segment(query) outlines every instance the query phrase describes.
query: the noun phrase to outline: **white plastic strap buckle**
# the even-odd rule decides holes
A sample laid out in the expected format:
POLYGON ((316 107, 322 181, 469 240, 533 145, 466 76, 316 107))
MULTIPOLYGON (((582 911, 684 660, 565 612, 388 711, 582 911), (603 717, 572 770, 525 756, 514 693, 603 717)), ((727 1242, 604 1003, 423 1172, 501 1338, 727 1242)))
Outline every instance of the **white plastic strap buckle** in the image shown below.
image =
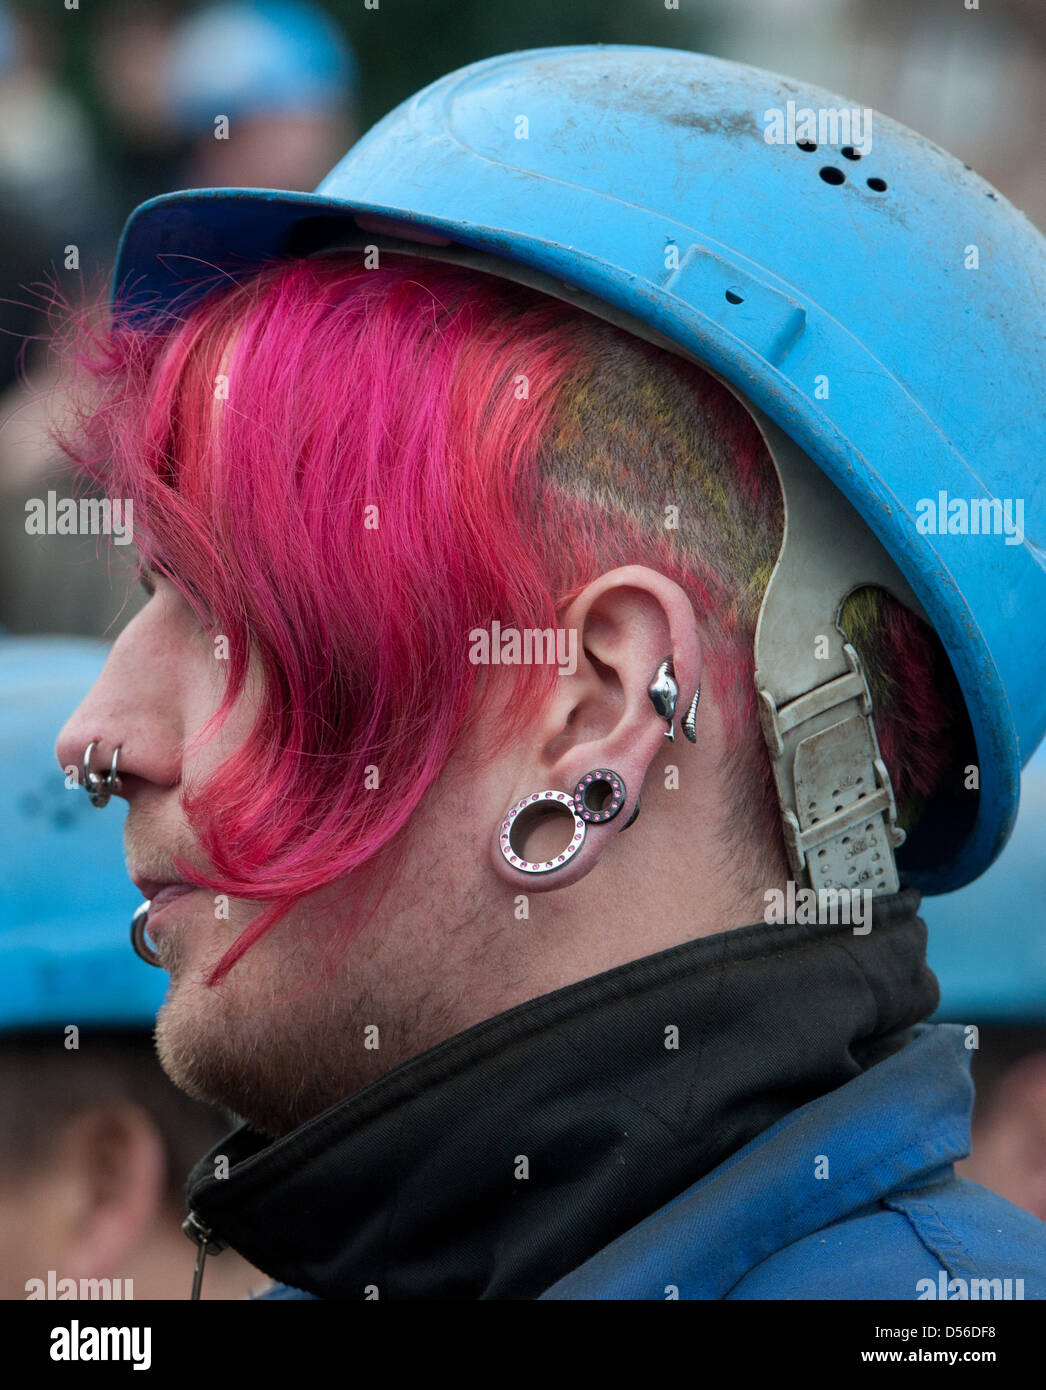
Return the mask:
POLYGON ((866 889, 874 893, 896 892, 898 884, 893 852, 906 837, 896 824, 896 806, 889 776, 880 755, 871 716, 872 702, 858 654, 848 642, 842 648, 851 670, 778 708, 770 692, 759 689, 761 719, 782 803, 782 830, 790 865, 795 878, 808 877, 812 888, 866 889))

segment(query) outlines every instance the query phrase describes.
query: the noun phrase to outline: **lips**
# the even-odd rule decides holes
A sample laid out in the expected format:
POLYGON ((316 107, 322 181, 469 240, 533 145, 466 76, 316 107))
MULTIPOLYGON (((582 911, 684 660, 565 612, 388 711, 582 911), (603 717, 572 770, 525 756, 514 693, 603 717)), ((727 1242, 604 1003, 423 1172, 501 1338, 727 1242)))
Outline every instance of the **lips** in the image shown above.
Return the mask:
POLYGON ((129 875, 145 899, 149 902, 147 933, 155 940, 155 929, 158 924, 167 914, 167 910, 183 898, 199 890, 193 885, 180 880, 171 880, 158 877, 154 878, 136 868, 129 875))
POLYGON ((150 902, 150 919, 162 909, 177 899, 197 890, 194 885, 182 883, 175 883, 162 886, 151 895, 150 902))
POLYGON ((153 942, 159 944, 168 925, 177 920, 179 910, 178 904, 189 896, 201 891, 193 885, 178 883, 161 885, 150 899, 147 920, 147 931, 153 942))
POLYGON ((155 899, 166 889, 181 889, 191 891, 193 886, 176 877, 163 877, 163 867, 153 877, 146 866, 128 863, 128 875, 144 898, 151 901, 155 899))

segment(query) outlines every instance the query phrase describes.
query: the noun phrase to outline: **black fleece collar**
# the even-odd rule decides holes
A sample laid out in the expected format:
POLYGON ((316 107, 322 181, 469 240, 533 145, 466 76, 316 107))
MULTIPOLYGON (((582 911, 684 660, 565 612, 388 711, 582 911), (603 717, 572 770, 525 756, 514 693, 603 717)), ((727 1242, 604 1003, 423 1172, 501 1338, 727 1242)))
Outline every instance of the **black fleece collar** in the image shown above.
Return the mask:
POLYGON ((530 1299, 793 1110, 843 1084, 910 1041, 912 1027, 936 1008, 939 988, 925 961, 926 936, 916 891, 907 890, 876 900, 872 931, 860 937, 848 926, 754 925, 682 944, 524 1003, 416 1056, 278 1141, 243 1127, 212 1150, 189 1176, 188 1205, 215 1235, 276 1280, 328 1299, 432 1299, 530 1299), (229 1155, 229 1177, 213 1177, 217 1154, 229 1155))

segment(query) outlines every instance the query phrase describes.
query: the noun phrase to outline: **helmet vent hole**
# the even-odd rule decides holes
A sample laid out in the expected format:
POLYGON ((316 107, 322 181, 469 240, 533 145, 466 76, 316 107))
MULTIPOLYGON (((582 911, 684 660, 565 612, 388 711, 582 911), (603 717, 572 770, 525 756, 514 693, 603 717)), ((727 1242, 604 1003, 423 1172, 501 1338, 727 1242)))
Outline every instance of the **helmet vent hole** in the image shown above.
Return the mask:
POLYGON ((833 185, 841 185, 845 180, 845 175, 843 171, 833 166, 825 166, 819 171, 821 179, 827 183, 833 185))
POLYGON ((876 177, 871 177, 867 179, 867 186, 874 191, 881 192, 886 191, 887 187, 887 183, 882 178, 876 177))
POLYGON ((737 305, 744 303, 744 296, 737 288, 728 288, 725 292, 725 297, 728 302, 732 304, 737 305))
POLYGON ((846 159, 854 161, 861 159, 863 155, 852 146, 848 145, 841 148, 841 153, 846 159))
POLYGON ((796 142, 797 148, 805 152, 815 152, 817 149, 817 144, 807 140, 800 140, 796 142))

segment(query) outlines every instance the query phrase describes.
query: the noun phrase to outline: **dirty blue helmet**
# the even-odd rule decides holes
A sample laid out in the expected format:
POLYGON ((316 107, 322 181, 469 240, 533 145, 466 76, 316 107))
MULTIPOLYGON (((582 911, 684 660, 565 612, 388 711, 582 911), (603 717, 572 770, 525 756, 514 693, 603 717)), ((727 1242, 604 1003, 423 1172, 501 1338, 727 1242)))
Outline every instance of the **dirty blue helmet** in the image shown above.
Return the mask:
POLYGON ((1043 744, 1023 771, 1020 813, 1012 836, 1000 857, 980 879, 957 892, 926 901, 920 910, 929 932, 928 960, 941 985, 939 1016, 950 1021, 1012 1023, 1046 1025, 1046 748, 1043 744))
POLYGON ((1046 730, 1046 675, 1039 636, 1046 628, 1046 555, 1044 543, 1046 323, 1033 287, 1046 283, 1046 240, 995 189, 941 149, 884 116, 843 144, 844 98, 746 66, 680 50, 607 44, 520 51, 478 62, 436 81, 384 117, 310 194, 239 188, 189 191, 155 198, 132 213, 120 245, 114 285, 121 310, 148 316, 279 258, 372 243, 472 265, 560 296, 698 362, 738 393, 762 428, 785 488, 786 542, 760 618, 756 644, 757 685, 791 864, 819 884, 845 877, 892 892, 899 877, 928 893, 947 893, 977 878, 1003 849, 1017 813, 1020 771, 1046 730), (961 686, 976 743, 966 808, 932 800, 903 846, 857 657, 833 632, 831 662, 815 670, 812 635, 831 631, 845 593, 874 578, 878 564, 884 583, 936 628, 961 686), (785 593, 817 582, 821 607, 796 624, 785 593), (845 725, 847 746, 826 747, 845 725), (974 512, 993 534, 972 532, 974 512))
POLYGON ((0 747, 7 791, 0 842, 0 1032, 68 1025, 151 1029, 166 989, 166 978, 134 955, 129 943, 129 923, 141 897, 127 879, 122 852, 122 817, 97 814, 71 773, 67 778, 55 764, 54 745, 59 730, 99 675, 107 654, 106 644, 81 639, 1 637, 0 642, 0 747))
POLYGON ((223 114, 232 119, 331 110, 342 106, 355 95, 359 75, 355 54, 330 17, 314 6, 295 0, 232 0, 208 7, 184 20, 173 37, 168 58, 167 99, 175 119, 188 134, 211 129, 216 115, 223 114))

